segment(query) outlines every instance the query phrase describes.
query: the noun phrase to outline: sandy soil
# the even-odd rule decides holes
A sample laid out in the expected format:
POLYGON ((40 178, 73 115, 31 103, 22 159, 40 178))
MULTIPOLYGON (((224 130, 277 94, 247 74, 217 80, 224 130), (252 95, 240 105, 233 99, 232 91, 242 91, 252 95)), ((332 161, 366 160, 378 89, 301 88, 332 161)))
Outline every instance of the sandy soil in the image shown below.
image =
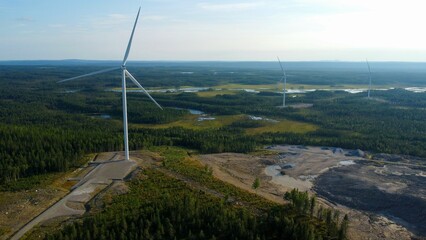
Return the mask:
POLYGON ((331 151, 325 151, 318 147, 311 147, 307 148, 298 146, 276 146, 272 149, 275 153, 273 155, 256 156, 245 154, 229 153, 201 155, 199 158, 202 163, 210 166, 215 170, 214 175, 220 179, 224 180, 244 189, 255 192, 251 186, 257 176, 261 181, 262 188, 256 191, 258 194, 276 202, 283 202, 282 197, 285 192, 295 188, 304 191, 310 191, 313 181, 315 177, 333 167, 338 167, 341 161, 352 161, 362 159, 359 157, 346 157, 343 152, 334 153, 331 151), (281 167, 287 164, 295 164, 295 167, 283 170, 281 167), (285 171, 285 175, 281 175, 281 171, 285 171))
MULTIPOLYGON (((370 161, 362 151, 356 151, 332 148, 293 146, 286 145, 284 146, 272 146, 268 148, 269 153, 260 155, 256 155, 229 153, 200 155, 199 159, 202 163, 212 167, 214 176, 224 181, 246 190, 256 193, 274 202, 283 203, 282 197, 285 192, 294 188, 298 188, 313 193, 313 185, 316 178, 332 169, 354 165, 356 161, 370 161), (256 177, 261 180, 261 187, 255 191, 251 187, 256 177)), ((319 201, 323 204, 335 208, 344 213, 348 214, 351 221, 348 235, 353 239, 410 239, 413 235, 406 229, 396 224, 383 216, 379 216, 332 203, 320 198, 319 201)), ((380 187, 386 187, 390 191, 399 187, 400 185, 385 184, 380 187)))

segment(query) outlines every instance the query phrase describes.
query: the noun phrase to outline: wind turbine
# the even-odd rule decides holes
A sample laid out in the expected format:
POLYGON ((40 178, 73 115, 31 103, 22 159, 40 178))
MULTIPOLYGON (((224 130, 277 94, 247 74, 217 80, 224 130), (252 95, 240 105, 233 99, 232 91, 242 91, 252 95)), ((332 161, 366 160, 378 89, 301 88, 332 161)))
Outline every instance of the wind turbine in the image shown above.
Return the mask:
POLYGON ((283 106, 282 106, 283 108, 286 107, 286 87, 287 77, 286 72, 281 62, 279 57, 277 56, 278 61, 280 65, 281 69, 283 73, 283 75, 280 81, 284 81, 283 94, 283 106))
POLYGON ((134 24, 124 57, 122 63, 120 67, 111 68, 90 73, 58 81, 58 83, 61 83, 70 81, 99 74, 104 73, 115 71, 121 69, 122 73, 122 94, 123 116, 124 140, 125 160, 129 160, 129 154, 128 133, 127 110, 126 84, 126 76, 146 94, 160 109, 163 109, 150 95, 126 68, 127 61, 130 51, 132 43, 133 37, 140 13, 141 7, 139 8, 136 19, 134 24))
POLYGON ((366 59, 367 67, 368 65, 369 75, 369 83, 368 94, 368 98, 370 98, 370 94, 372 81, 371 72, 370 65, 368 59, 366 59))

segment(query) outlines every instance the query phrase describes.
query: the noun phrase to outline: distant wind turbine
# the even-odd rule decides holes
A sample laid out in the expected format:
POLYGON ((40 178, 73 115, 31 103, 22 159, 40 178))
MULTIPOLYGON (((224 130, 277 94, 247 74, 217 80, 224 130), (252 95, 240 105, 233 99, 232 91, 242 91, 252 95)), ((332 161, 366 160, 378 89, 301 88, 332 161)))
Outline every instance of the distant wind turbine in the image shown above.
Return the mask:
POLYGON ((367 67, 368 65, 369 75, 369 83, 368 94, 368 98, 370 98, 371 87, 372 83, 371 71, 370 66, 368 59, 366 59, 367 67))
POLYGON ((126 84, 126 76, 130 78, 131 81, 141 89, 161 110, 162 108, 150 95, 142 86, 133 76, 130 72, 126 70, 126 65, 127 61, 130 51, 132 43, 133 37, 140 13, 141 8, 140 6, 137 15, 133 28, 127 47, 124 57, 123 61, 120 67, 111 68, 90 73, 79 76, 66 79, 60 81, 57 83, 61 83, 70 81, 99 74, 104 73, 115 71, 121 69, 122 71, 122 94, 123 116, 124 140, 125 160, 129 160, 129 154, 128 133, 127 110, 126 84))
POLYGON ((283 75, 280 81, 283 81, 284 85, 283 90, 283 106, 282 106, 283 108, 286 107, 286 87, 287 77, 286 72, 281 62, 279 57, 277 56, 278 61, 280 65, 281 69, 283 73, 283 75))

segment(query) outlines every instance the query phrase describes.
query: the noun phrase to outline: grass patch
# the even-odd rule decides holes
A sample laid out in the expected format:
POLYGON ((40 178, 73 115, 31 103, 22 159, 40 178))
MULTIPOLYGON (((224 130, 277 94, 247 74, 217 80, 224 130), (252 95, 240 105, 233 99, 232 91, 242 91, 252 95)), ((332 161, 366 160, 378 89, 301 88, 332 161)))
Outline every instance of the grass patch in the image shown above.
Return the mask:
POLYGON ((243 119, 244 115, 219 116, 211 116, 217 119, 213 120, 198 121, 199 116, 195 115, 187 115, 181 120, 165 124, 131 124, 132 127, 139 128, 144 128, 163 129, 171 127, 181 127, 195 130, 199 130, 213 128, 219 128, 224 126, 229 125, 236 121, 243 119))
POLYGON ((230 90, 213 90, 209 91, 202 91, 195 93, 200 97, 214 97, 220 95, 234 95, 238 93, 238 91, 230 90))
POLYGON ((290 133, 288 132, 295 133, 303 133, 312 132, 318 129, 318 127, 312 124, 288 120, 281 120, 277 123, 271 122, 266 122, 264 126, 256 128, 250 128, 246 130, 246 133, 250 135, 260 134, 263 133, 269 132, 290 133))
MULTIPOLYGON (((242 123, 247 120, 247 115, 239 114, 241 115, 219 116, 212 116, 216 118, 215 120, 202 121, 198 121, 199 116, 195 115, 186 115, 183 119, 173 122, 165 124, 131 124, 132 127, 137 128, 142 128, 163 129, 173 127, 181 127, 194 130, 199 130, 220 128, 226 126, 230 125, 234 123, 242 123)), ((318 129, 318 127, 312 124, 288 120, 281 120, 277 123, 268 121, 256 121, 262 126, 246 128, 246 133, 249 135, 254 135, 269 132, 290 133, 306 133, 314 131, 318 129)))
POLYGON ((10 232, 10 229, 4 227, 0 227, 0 236, 2 236, 10 232))
POLYGON ((18 179, 18 180, 5 183, 1 185, 0 186, 0 192, 14 192, 33 189, 39 187, 44 187, 48 185, 57 178, 63 175, 62 173, 48 173, 50 174, 35 175, 30 177, 18 179))
POLYGON ((223 85, 219 85, 211 88, 229 89, 248 89, 265 90, 270 89, 268 90, 273 90, 277 88, 277 86, 276 84, 272 84, 254 85, 236 84, 227 84, 223 85))
MULTIPOLYGON (((368 84, 362 84, 358 85, 356 84, 334 85, 317 85, 301 84, 297 84, 287 83, 287 89, 301 89, 299 90, 306 89, 349 89, 368 88, 368 84)), ((262 91, 274 90, 273 91, 277 90, 277 88, 281 91, 283 87, 283 86, 282 82, 278 84, 266 84, 256 85, 234 84, 230 84, 220 85, 212 87, 213 88, 220 88, 224 91, 231 89, 252 89, 262 91)), ((393 86, 387 85, 381 85, 380 88, 392 87, 393 86)), ((220 94, 220 91, 216 91, 219 92, 220 94)), ((278 78, 277 81, 278 83, 278 78)))

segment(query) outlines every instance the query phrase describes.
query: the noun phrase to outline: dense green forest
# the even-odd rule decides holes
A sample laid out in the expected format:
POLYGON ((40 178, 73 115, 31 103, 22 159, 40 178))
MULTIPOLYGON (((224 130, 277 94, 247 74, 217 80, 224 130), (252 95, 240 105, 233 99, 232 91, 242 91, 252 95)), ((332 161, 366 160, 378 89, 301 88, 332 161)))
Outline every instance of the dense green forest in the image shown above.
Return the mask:
MULTIPOLYGON (((294 190, 284 196, 292 204, 284 205, 277 205, 264 202, 264 210, 249 211, 250 206, 239 206, 230 201, 190 189, 183 183, 154 170, 143 170, 143 175, 130 183, 130 193, 115 197, 109 205, 102 211, 75 221, 58 230, 47 234, 44 239, 190 239, 321 239, 345 239, 347 227, 347 217, 340 220, 339 214, 331 210, 316 207, 315 197, 310 197, 305 193, 294 190)), ((259 198, 251 194, 250 198, 259 198)))
MULTIPOLYGON (((163 96, 159 96, 160 101, 165 105, 172 104, 182 107, 198 109, 219 114, 248 114, 264 116, 275 118, 282 118, 305 122, 313 123, 321 127, 317 131, 306 134, 284 133, 266 133, 254 137, 255 142, 263 144, 275 144, 279 143, 330 146, 338 146, 351 149, 361 149, 380 152, 412 155, 426 157, 426 126, 425 122, 426 116, 426 94, 409 92, 401 89, 374 92, 379 100, 369 100, 360 94, 353 94, 342 92, 319 91, 288 99, 288 104, 299 103, 314 103, 314 107, 307 109, 277 109, 280 99, 278 94, 272 95, 243 93, 236 95, 225 95, 212 98, 203 98, 190 93, 184 93, 177 96, 173 96, 173 100, 163 100, 163 96)), ((228 130, 249 127, 259 123, 249 123, 239 122, 228 126, 228 130)))
MULTIPOLYGON (((411 155, 426 157, 426 94, 409 92, 402 89, 384 91, 373 91, 373 99, 367 100, 364 93, 352 94, 342 91, 317 91, 304 94, 290 94, 287 103, 312 103, 314 107, 299 109, 292 108, 280 109, 276 107, 282 103, 281 95, 272 91, 262 91, 258 93, 241 92, 210 97, 202 97, 194 93, 152 93, 157 101, 165 107, 164 111, 158 109, 141 93, 128 93, 131 150, 155 146, 180 146, 197 150, 202 153, 233 152, 249 152, 268 144, 303 144, 361 149, 369 151, 411 155), (173 127, 158 129, 140 127, 136 124, 166 124, 181 120, 190 114, 185 108, 197 109, 214 116, 243 114, 260 116, 275 119, 286 119, 316 125, 318 129, 309 133, 285 132, 265 132, 253 135, 244 134, 246 129, 258 127, 263 123, 244 120, 213 128, 199 129, 173 127)), ((81 158, 87 153, 122 150, 121 99, 120 93, 108 91, 121 85, 114 74, 107 76, 102 75, 67 84, 57 85, 56 80, 97 69, 97 67, 64 66, 52 67, 26 66, 0 66, 0 184, 9 184, 24 178, 52 172, 65 171, 78 165, 81 158)), ((211 86, 229 83, 267 84, 276 82, 277 70, 215 69, 218 74, 206 67, 180 68, 170 67, 135 68, 136 76, 147 87, 211 86), (184 71, 191 71, 195 74, 180 74, 184 71)), ((343 71, 325 72, 294 72, 295 83, 336 84, 327 81, 355 77, 343 71), (330 78, 334 73, 340 77, 330 78)), ((362 72, 357 72, 360 79, 364 76, 362 72)), ((417 83, 414 79, 410 84, 417 83)))

